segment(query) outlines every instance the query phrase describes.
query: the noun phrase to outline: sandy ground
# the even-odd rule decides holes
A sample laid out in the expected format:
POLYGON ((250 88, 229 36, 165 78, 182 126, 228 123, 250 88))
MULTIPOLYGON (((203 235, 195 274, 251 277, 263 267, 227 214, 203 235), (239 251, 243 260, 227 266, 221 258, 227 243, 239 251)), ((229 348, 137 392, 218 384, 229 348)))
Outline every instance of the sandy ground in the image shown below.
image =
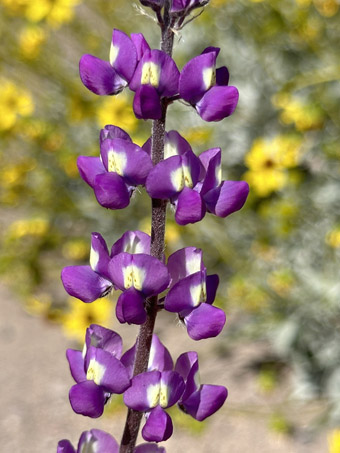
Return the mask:
MULTIPOLYGON (((0 383, 1 400, 0 411, 0 451, 8 453, 36 453, 55 452, 58 440, 68 437, 75 445, 81 432, 95 427, 109 431, 119 440, 123 428, 124 413, 120 412, 94 420, 74 414, 68 402, 68 390, 73 383, 65 357, 65 348, 74 346, 63 335, 59 327, 30 316, 23 311, 19 302, 10 291, 0 284, 0 295, 2 316, 0 323, 1 354, 0 383)), ((189 339, 184 331, 170 318, 160 320, 158 331, 175 359, 183 351, 195 349, 200 353, 201 382, 223 384, 228 387, 229 397, 221 411, 209 419, 203 432, 194 434, 183 427, 176 426, 173 437, 165 444, 168 453, 186 452, 191 453, 244 453, 248 451, 255 453, 327 453, 326 433, 322 431, 313 434, 309 428, 319 409, 318 403, 304 403, 290 399, 289 375, 279 387, 269 395, 260 391, 257 381, 248 365, 267 345, 259 344, 241 345, 233 349, 232 353, 219 360, 211 351, 220 340, 216 339, 197 343, 189 339), (277 407, 295 424, 294 434, 290 436, 276 433, 268 428, 268 420, 277 407)), ((132 345, 136 332, 134 328, 119 328, 119 332, 128 345, 132 345)))

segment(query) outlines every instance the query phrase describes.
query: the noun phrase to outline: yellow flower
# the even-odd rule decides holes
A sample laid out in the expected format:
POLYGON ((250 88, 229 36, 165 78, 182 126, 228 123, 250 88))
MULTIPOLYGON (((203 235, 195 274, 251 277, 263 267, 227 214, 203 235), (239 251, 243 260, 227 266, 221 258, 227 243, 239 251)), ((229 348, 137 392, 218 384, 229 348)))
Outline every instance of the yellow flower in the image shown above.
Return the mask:
POLYGON ((74 7, 79 4, 80 0, 41 0, 37 1, 29 1, 25 12, 26 18, 33 22, 38 22, 45 19, 48 24, 55 28, 60 27, 63 23, 70 22, 74 15, 74 7))
POLYGON ((286 184, 288 180, 286 169, 294 167, 298 165, 299 159, 301 152, 301 139, 293 136, 276 136, 271 140, 257 139, 253 144, 251 149, 245 158, 245 162, 249 170, 244 176, 249 183, 252 190, 258 195, 262 197, 268 196, 274 191, 282 189, 286 184))
POLYGON ((335 248, 340 248, 340 227, 338 227, 327 233, 326 238, 326 242, 330 247, 335 248))
POLYGON ((331 453, 340 453, 340 429, 336 429, 332 431, 328 437, 328 442, 329 448, 328 452, 331 453))
POLYGON ((24 57, 30 59, 34 59, 39 55, 41 46, 46 39, 46 34, 44 30, 40 27, 36 26, 26 26, 21 32, 19 36, 19 45, 20 51, 24 57))
POLYGON ((17 86, 12 82, 7 79, 1 78, 0 81, 0 130, 10 130, 15 124, 19 116, 29 116, 33 112, 34 106, 32 98, 28 91, 17 86))
POLYGON ((9 228, 8 233, 8 237, 11 239, 20 239, 27 236, 38 237, 43 236, 49 232, 50 225, 48 220, 43 218, 37 218, 33 219, 28 219, 18 220, 12 223, 9 228))
POLYGON ((131 103, 128 97, 125 93, 118 94, 120 95, 109 97, 105 97, 103 101, 100 102, 100 105, 96 112, 98 125, 101 127, 103 127, 108 124, 113 124, 124 129, 135 130, 137 125, 137 120, 133 112, 132 108, 131 103))
POLYGON ((75 338, 81 341, 84 339, 86 328, 91 324, 99 324, 107 327, 112 314, 112 304, 108 298, 106 297, 97 300, 91 303, 86 303, 74 298, 69 298, 70 311, 65 314, 62 319, 63 330, 67 336, 75 338))
POLYGON ((337 0, 313 0, 313 2, 316 8, 321 15, 325 17, 331 17, 335 15, 338 11, 339 7, 337 0))
POLYGON ((89 249, 88 242, 86 242, 82 239, 73 239, 68 241, 63 245, 62 249, 62 253, 64 257, 70 260, 79 260, 79 261, 83 260, 87 258, 89 254, 89 249))

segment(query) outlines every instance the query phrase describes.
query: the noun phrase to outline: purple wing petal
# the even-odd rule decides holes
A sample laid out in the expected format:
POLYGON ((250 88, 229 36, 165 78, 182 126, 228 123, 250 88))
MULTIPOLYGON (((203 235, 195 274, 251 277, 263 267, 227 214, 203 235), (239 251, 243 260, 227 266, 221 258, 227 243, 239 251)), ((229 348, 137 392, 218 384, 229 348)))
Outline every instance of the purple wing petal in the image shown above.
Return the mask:
POLYGON ((119 334, 111 330, 96 324, 92 324, 87 328, 85 342, 87 350, 91 346, 102 349, 110 353, 119 359, 120 359, 122 352, 122 340, 119 334))
POLYGON ((135 448, 134 453, 166 453, 165 448, 161 447, 154 443, 143 443, 145 444, 141 444, 135 448))
POLYGON ((75 381, 78 383, 85 381, 86 381, 86 377, 84 359, 81 351, 71 349, 67 349, 66 354, 67 359, 69 363, 70 369, 71 374, 75 381))
POLYGON ((161 342, 155 333, 152 338, 152 341, 148 366, 148 371, 156 370, 161 371, 171 371, 173 368, 173 362, 170 354, 168 350, 161 342))
POLYGON ((145 440, 158 442, 165 441, 170 438, 173 432, 173 427, 171 418, 159 405, 151 411, 145 424, 142 430, 142 435, 145 440))
POLYGON ((180 280, 170 289, 165 298, 164 306, 167 311, 178 313, 184 310, 189 310, 198 306, 200 303, 205 302, 206 298, 205 271, 200 271, 180 280))
POLYGON ((203 270, 206 269, 202 260, 202 250, 194 247, 185 247, 173 253, 168 259, 167 265, 171 278, 171 287, 180 280, 190 275, 203 270))
POLYGON ((211 305, 203 302, 200 306, 190 312, 184 319, 187 328, 188 334, 192 339, 197 340, 208 338, 216 337, 222 330, 224 326, 226 319, 225 314, 223 310, 211 305))
POLYGON ((239 95, 237 88, 232 86, 214 86, 208 90, 202 98, 196 105, 196 109, 202 119, 209 122, 214 121, 219 121, 233 114, 238 103, 239 95))
POLYGON ((121 356, 121 361, 126 368, 130 379, 132 379, 133 375, 133 371, 135 358, 136 352, 136 345, 134 345, 134 346, 124 353, 122 357, 121 356))
POLYGON ((139 253, 150 254, 150 247, 151 239, 149 235, 143 232, 136 230, 138 231, 128 231, 124 233, 122 237, 113 244, 111 251, 111 258, 119 253, 124 252, 135 254, 139 253))
POLYGON ((220 217, 225 217, 241 209, 245 203, 246 200, 249 193, 249 185, 244 181, 223 181, 219 187, 208 192, 203 196, 209 211, 220 217))
POLYGON ((179 373, 172 371, 164 371, 161 375, 160 407, 167 408, 173 406, 181 397, 184 391, 185 387, 184 381, 182 377, 179 373))
POLYGON ((109 62, 100 59, 91 55, 83 55, 79 63, 79 67, 80 77, 84 85, 91 91, 98 95, 109 95, 118 94, 127 84, 125 80, 120 77, 112 67, 109 62))
POLYGON ((98 233, 91 233, 91 246, 90 259, 90 263, 92 270, 109 279, 107 271, 108 263, 110 259, 108 250, 107 245, 105 241, 102 236, 98 233))
POLYGON ((105 173, 105 168, 102 163, 100 157, 82 156, 77 157, 77 165, 81 178, 89 185, 93 188, 94 186, 94 182, 95 178, 98 174, 105 173))
POLYGON ((90 431, 83 432, 79 440, 77 453, 89 451, 94 451, 97 453, 119 453, 119 446, 116 440, 109 434, 101 430, 93 429, 90 431))
POLYGON ((182 190, 176 201, 176 207, 175 218, 176 222, 180 225, 186 225, 190 223, 195 223, 201 220, 205 215, 206 209, 205 204, 200 194, 196 191, 187 187, 182 190))
POLYGON ((152 371, 144 373, 135 376, 132 380, 131 386, 125 391, 124 396, 124 403, 130 408, 140 411, 144 412, 157 405, 159 400, 160 385, 161 373, 158 371, 152 371))
POLYGON ((102 277, 92 270, 90 266, 70 266, 64 268, 61 274, 61 278, 65 289, 68 294, 81 300, 87 303, 92 302, 97 299, 106 295, 112 286, 111 282, 102 277))
POLYGON ((100 132, 100 143, 104 140, 108 138, 111 139, 119 138, 132 142, 131 138, 130 138, 129 134, 119 127, 118 126, 110 125, 106 125, 100 132))
POLYGON ((184 173, 182 169, 182 160, 181 156, 173 156, 158 163, 150 172, 147 178, 145 186, 148 193, 152 198, 168 199, 174 196, 184 188, 184 173))
POLYGON ((128 189, 125 183, 123 178, 116 173, 102 173, 104 174, 97 175, 95 179, 94 188, 95 195, 100 205, 109 209, 122 209, 128 206, 130 201, 130 194, 128 189))
POLYGON ((192 151, 191 147, 187 140, 183 137, 175 130, 170 130, 172 131, 167 132, 165 136, 164 158, 167 158, 173 155, 182 155, 188 151, 192 151))
POLYGON ((143 324, 146 320, 146 312, 144 308, 144 299, 140 292, 131 287, 123 292, 119 297, 117 302, 116 309, 116 313, 118 320, 122 323, 135 324, 139 325, 143 324))
POLYGON ((97 418, 101 416, 103 412, 105 403, 107 398, 105 393, 101 387, 96 385, 93 381, 86 381, 75 385, 70 389, 69 396, 70 401, 72 408, 76 413, 80 414, 94 418, 97 418))
POLYGON ((195 362, 198 362, 198 356, 197 352, 193 351, 192 351, 181 354, 178 358, 176 362, 175 369, 176 373, 177 371, 183 378, 185 382, 195 362))
POLYGON ((215 148, 206 151, 200 155, 200 159, 204 166, 206 170, 206 175, 205 175, 201 190, 200 189, 200 194, 203 195, 210 190, 215 188, 219 186, 221 182, 221 148, 215 148))
POLYGON ((118 74, 128 82, 130 81, 134 73, 137 63, 137 53, 136 48, 130 37, 123 32, 115 28, 113 31, 111 47, 110 54, 110 62, 111 64, 118 74))
POLYGON ((199 391, 192 394, 188 399, 181 403, 180 407, 187 413, 197 420, 202 421, 208 417, 216 412, 224 403, 227 397, 228 393, 226 388, 222 386, 212 385, 202 385, 199 391))
POLYGON ((57 451, 57 453, 76 453, 74 448, 70 442, 69 440, 65 440, 65 439, 58 442, 57 451))
POLYGON ((135 46, 137 54, 137 56, 138 62, 143 57, 144 53, 148 50, 150 51, 150 47, 144 37, 143 34, 139 33, 136 34, 134 33, 131 34, 131 39, 135 46))
POLYGON ((214 82, 214 75, 216 60, 216 52, 208 52, 195 57, 188 62, 183 68, 180 75, 179 84, 179 91, 182 98, 192 104, 197 103, 211 86, 214 82))
POLYGON ((160 99, 159 95, 154 87, 150 85, 141 85, 136 91, 133 102, 133 108, 135 115, 138 119, 161 119, 161 108, 160 99))

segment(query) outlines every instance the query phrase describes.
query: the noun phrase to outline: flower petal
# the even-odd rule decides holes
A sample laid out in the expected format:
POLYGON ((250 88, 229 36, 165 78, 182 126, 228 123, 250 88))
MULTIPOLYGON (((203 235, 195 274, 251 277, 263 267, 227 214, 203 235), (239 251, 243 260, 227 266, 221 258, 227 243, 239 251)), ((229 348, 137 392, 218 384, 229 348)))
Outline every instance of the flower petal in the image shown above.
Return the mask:
POLYGON ((199 156, 200 160, 203 164, 206 170, 206 173, 202 187, 199 194, 203 195, 210 190, 215 188, 219 186, 221 182, 221 148, 214 148, 206 151, 199 156))
POLYGON ((161 109, 160 99, 159 95, 154 87, 150 85, 141 85, 136 91, 133 102, 133 108, 135 115, 138 119, 160 119, 162 114, 161 109))
POLYGON ((164 306, 167 311, 178 313, 182 311, 194 308, 206 300, 206 289, 205 278, 206 274, 204 270, 190 275, 187 277, 180 280, 170 289, 165 298, 164 306))
POLYGON ((97 201, 104 207, 111 209, 122 209, 128 206, 130 201, 130 194, 126 184, 125 183, 123 178, 116 173, 102 173, 104 174, 97 175, 95 179, 94 190, 97 201))
POLYGON ((77 159, 77 165, 81 178, 89 185, 93 188, 94 186, 94 182, 95 178, 98 174, 105 173, 105 168, 99 157, 85 156, 79 156, 77 159))
POLYGON ((163 371, 161 375, 159 405, 163 408, 167 408, 173 406, 179 400, 183 393, 185 388, 185 384, 183 379, 181 375, 174 371, 163 371))
POLYGON ((109 434, 101 430, 97 429, 93 429, 89 431, 83 432, 79 440, 78 447, 78 453, 86 452, 105 453, 119 453, 119 446, 116 440, 109 434))
POLYGON ((113 244, 111 251, 111 258, 121 252, 126 252, 132 254, 137 254, 141 253, 146 254, 150 254, 150 247, 151 239, 149 235, 141 231, 128 231, 124 233, 122 237, 113 244))
POLYGON ((195 223, 201 220, 205 216, 206 208, 201 196, 198 192, 187 187, 185 187, 180 194, 176 202, 175 221, 180 225, 186 225, 190 223, 195 223))
POLYGON ((227 67, 224 66, 216 69, 216 85, 221 86, 227 86, 229 82, 229 72, 227 68, 227 67))
POLYGON ((83 55, 79 63, 79 67, 80 77, 83 83, 89 90, 98 95, 110 95, 117 94, 122 91, 127 84, 125 80, 120 77, 108 62, 91 55, 83 55))
POLYGON ((69 363, 70 369, 71 374, 75 381, 78 383, 85 381, 86 381, 85 365, 83 356, 81 351, 71 349, 67 349, 66 354, 67 359, 69 363))
POLYGON ((200 306, 193 310, 187 315, 185 316, 184 321, 187 328, 188 334, 192 339, 197 340, 208 338, 216 337, 222 330, 224 326, 226 319, 225 312, 221 309, 206 303, 202 303, 200 306))
POLYGON ((126 140, 130 142, 132 142, 131 138, 130 138, 129 134, 119 127, 118 126, 110 125, 106 125, 100 132, 100 143, 106 139, 113 139, 118 138, 126 140))
POLYGON ((213 303, 215 299, 217 290, 219 283, 219 276, 216 274, 211 274, 206 277, 206 290, 207 294, 206 303, 210 304, 214 304, 213 303))
POLYGON ((167 265, 171 278, 171 286, 178 282, 177 281, 197 272, 205 270, 204 264, 202 260, 202 250, 195 247, 185 247, 173 253, 168 259, 167 265))
POLYGON ((143 324, 146 320, 146 312, 144 306, 145 301, 140 292, 131 287, 123 292, 119 297, 117 302, 116 309, 116 313, 118 320, 122 323, 135 324, 139 325, 143 324))
POLYGON ((57 451, 57 453, 76 453, 74 448, 70 442, 70 441, 65 439, 58 442, 57 451))
POLYGON ((170 354, 167 348, 161 342, 156 334, 153 334, 151 346, 149 359, 148 366, 148 371, 156 370, 161 371, 171 371, 173 368, 173 362, 170 354))
POLYGON ((81 300, 87 303, 92 302, 97 299, 106 295, 112 286, 111 282, 102 277, 92 270, 90 266, 69 266, 62 269, 61 278, 65 289, 68 294, 81 300))
POLYGON ((189 351, 191 352, 182 353, 178 358, 176 362, 175 369, 176 373, 177 372, 183 377, 184 381, 187 381, 188 376, 193 366, 197 361, 198 363, 198 356, 197 352, 193 351, 189 351))
POLYGON ((134 453, 164 453, 166 452, 164 447, 161 447, 154 443, 144 443, 139 445, 135 448, 134 453))
POLYGON ((245 202, 249 193, 249 185, 244 181, 223 181, 219 187, 208 192, 203 196, 209 211, 220 217, 225 217, 241 209, 245 202))
POLYGON ((180 408, 184 409, 185 412, 189 414, 194 418, 199 421, 203 421, 208 417, 216 412, 224 403, 227 397, 228 393, 226 388, 222 386, 212 385, 202 385, 200 390, 190 395, 190 397, 180 404, 180 408))
POLYGON ((131 39, 135 46, 135 47, 137 54, 137 60, 139 61, 147 50, 151 50, 149 45, 145 39, 142 33, 132 33, 131 35, 131 39))
POLYGON ((152 408, 157 406, 159 401, 160 385, 161 373, 158 371, 151 371, 137 375, 132 379, 131 386, 125 391, 124 396, 124 403, 130 408, 140 411, 144 412, 152 408))
POLYGON ((110 258, 106 242, 103 238, 99 233, 92 233, 91 236, 90 264, 92 270, 109 279, 107 272, 107 268, 110 258))
POLYGON ((122 340, 119 334, 111 330, 99 325, 92 324, 86 329, 85 344, 86 349, 83 354, 84 355, 89 347, 92 346, 102 349, 110 353, 119 359, 120 359, 122 352, 122 340))
POLYGON ((219 121, 233 114, 238 103, 239 95, 237 88, 232 86, 214 86, 208 90, 202 98, 196 105, 196 110, 203 120, 210 122, 213 121, 219 121))
POLYGON ((104 410, 104 406, 107 399, 107 396, 104 391, 101 387, 96 385, 93 381, 85 381, 72 386, 69 393, 69 397, 72 408, 76 413, 80 414, 94 418, 97 418, 101 416, 104 410))
POLYGON ((111 64, 118 74, 128 82, 130 81, 134 73, 137 63, 137 53, 136 48, 134 44, 128 35, 118 29, 114 29, 113 31, 111 47, 110 52, 110 62, 111 64))
POLYGON ((170 438, 173 432, 173 427, 171 418, 160 406, 156 406, 150 413, 144 426, 142 430, 142 435, 145 440, 158 442, 165 441, 170 438))

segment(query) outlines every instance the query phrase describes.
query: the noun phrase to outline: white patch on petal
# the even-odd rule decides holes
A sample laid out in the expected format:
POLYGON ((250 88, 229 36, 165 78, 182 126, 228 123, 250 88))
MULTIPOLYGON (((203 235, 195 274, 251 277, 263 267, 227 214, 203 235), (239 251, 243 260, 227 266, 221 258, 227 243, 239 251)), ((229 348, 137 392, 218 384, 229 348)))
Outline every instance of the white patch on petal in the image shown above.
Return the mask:
POLYGON ((190 258, 186 258, 186 262, 185 263, 187 275, 190 275, 195 273, 201 271, 201 252, 199 251, 195 251, 194 253, 190 253, 190 258))
POLYGON ((173 156, 178 155, 178 150, 176 144, 169 141, 167 141, 165 142, 164 151, 164 159, 166 159, 173 156))
POLYGON ((113 44, 111 41, 110 54, 109 60, 112 67, 117 58, 119 53, 119 47, 114 45, 113 44))
POLYGON ((150 408, 153 408, 157 406, 159 402, 160 392, 160 385, 158 384, 151 384, 153 385, 149 385, 147 389, 147 399, 150 408))
POLYGON ((95 251, 91 245, 90 256, 90 265, 93 271, 96 271, 99 260, 99 254, 96 250, 95 251))
POLYGON ((99 386, 104 375, 106 370, 105 366, 99 363, 93 358, 94 359, 91 359, 88 367, 86 376, 87 380, 91 380, 95 382, 99 386))
POLYGON ((137 266, 132 264, 124 268, 123 267, 124 285, 125 289, 130 289, 128 288, 133 287, 137 290, 140 291, 142 290, 144 281, 146 276, 146 272, 145 269, 137 267, 137 266))
POLYGON ((184 165, 179 168, 175 170, 173 170, 170 174, 170 178, 173 186, 176 191, 179 192, 183 190, 185 186, 191 188, 193 187, 193 183, 191 177, 190 168, 184 165))
POLYGON ((170 389, 168 385, 162 381, 161 382, 161 386, 160 390, 159 403, 162 408, 166 408, 168 406, 170 389))
POLYGON ((216 184, 217 186, 220 185, 222 178, 222 169, 220 164, 216 169, 215 177, 216 177, 217 184, 216 184))
POLYGON ((155 360, 156 349, 154 345, 154 343, 152 343, 151 346, 149 358, 148 365, 148 371, 149 371, 153 370, 152 366, 153 364, 154 358, 155 360))
POLYGON ((160 74, 161 70, 160 66, 156 64, 153 62, 147 62, 143 64, 142 71, 141 80, 141 84, 146 85, 144 84, 149 84, 155 87, 158 87, 160 78, 160 74))
POLYGON ((191 188, 193 187, 193 184, 191 176, 190 169, 188 166, 182 166, 184 179, 185 186, 191 188))
POLYGON ((124 240, 123 251, 131 254, 144 253, 144 250, 142 242, 137 236, 136 234, 130 234, 132 235, 127 235, 124 240))
POLYGON ((121 176, 125 175, 124 174, 124 170, 126 166, 127 162, 127 158, 125 154, 126 153, 119 153, 113 150, 108 151, 108 171, 110 172, 114 172, 121 176))
POLYGON ((88 433, 85 441, 80 447, 80 449, 79 453, 98 453, 99 443, 97 439, 90 433, 88 433))
POLYGON ((211 86, 215 85, 216 81, 216 72, 214 67, 203 68, 203 81, 205 89, 208 90, 211 86))
POLYGON ((201 385, 200 380, 200 376, 198 370, 194 375, 194 382, 197 389, 200 388, 201 385))
POLYGON ((204 280, 203 282, 198 285, 192 286, 190 288, 190 293, 192 301, 192 306, 196 307, 197 306, 201 303, 206 301, 206 296, 207 298, 206 291, 206 284, 204 280))

